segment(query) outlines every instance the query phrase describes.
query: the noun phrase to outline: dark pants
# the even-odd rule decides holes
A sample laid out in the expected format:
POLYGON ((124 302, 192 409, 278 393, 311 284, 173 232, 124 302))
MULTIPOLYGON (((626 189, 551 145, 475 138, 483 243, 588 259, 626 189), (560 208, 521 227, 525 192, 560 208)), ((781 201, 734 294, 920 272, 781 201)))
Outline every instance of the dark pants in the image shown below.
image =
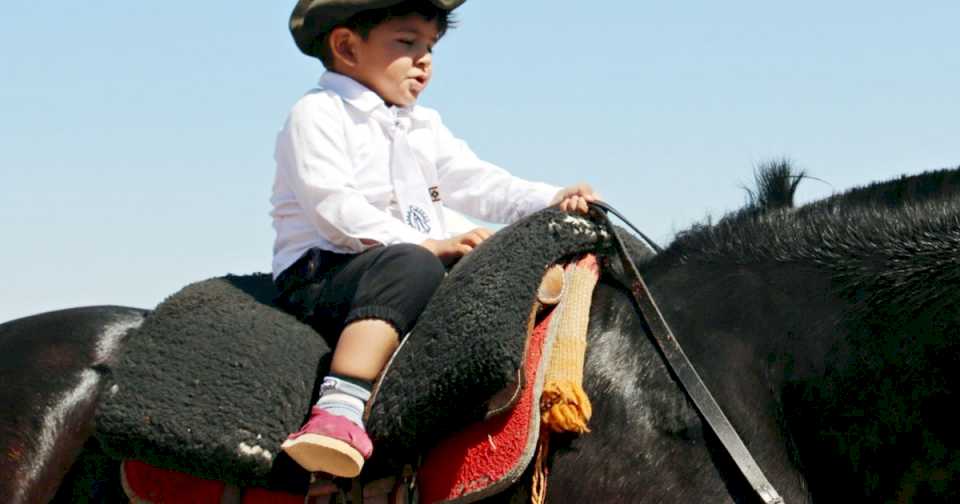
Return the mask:
POLYGON ((296 262, 277 277, 276 284, 280 292, 277 301, 280 306, 317 329, 333 347, 344 327, 357 320, 376 319, 388 322, 397 330, 401 338, 409 332, 444 276, 445 270, 440 260, 425 248, 410 243, 370 249, 359 254, 339 254, 315 248, 308 251, 296 262))

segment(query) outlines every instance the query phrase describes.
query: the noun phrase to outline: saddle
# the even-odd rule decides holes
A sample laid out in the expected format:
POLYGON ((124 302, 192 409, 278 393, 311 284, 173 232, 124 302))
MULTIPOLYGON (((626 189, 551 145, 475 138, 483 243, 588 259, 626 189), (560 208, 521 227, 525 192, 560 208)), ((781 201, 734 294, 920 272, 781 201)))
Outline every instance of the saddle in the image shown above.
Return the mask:
MULTIPOLYGON (((111 370, 113 383, 99 410, 97 436, 104 449, 113 457, 140 462, 124 465, 127 475, 153 467, 231 485, 304 494, 310 476, 277 450, 282 440, 305 420, 329 363, 330 350, 314 330, 273 306, 274 289, 267 274, 218 278, 190 285, 161 303, 139 330, 129 335, 126 347, 111 370)), ((606 231, 586 218, 548 209, 533 215, 495 234, 451 271, 378 382, 365 420, 377 450, 364 472, 372 475, 397 472, 412 461, 450 460, 449 434, 493 420, 501 431, 527 430, 515 449, 524 465, 510 468, 502 480, 456 491, 471 499, 496 491, 495 483, 513 482, 529 461, 537 438, 533 418, 538 396, 536 368, 543 368, 551 318, 536 310, 536 294, 548 266, 588 252, 602 251, 610 245, 606 231), (514 421, 504 411, 520 412, 514 421)), ((485 444, 497 445, 488 423, 478 430, 485 444)))

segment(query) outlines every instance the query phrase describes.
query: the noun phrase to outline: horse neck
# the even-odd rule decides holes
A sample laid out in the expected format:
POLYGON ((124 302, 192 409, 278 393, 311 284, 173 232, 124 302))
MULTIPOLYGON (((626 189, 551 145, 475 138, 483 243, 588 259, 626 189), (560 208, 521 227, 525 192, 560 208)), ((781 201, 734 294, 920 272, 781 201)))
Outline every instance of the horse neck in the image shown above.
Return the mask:
POLYGON ((648 272, 648 282, 655 298, 678 340, 701 373, 720 382, 739 377, 745 380, 761 379, 768 389, 776 390, 790 377, 818 375, 825 372, 826 358, 843 340, 841 304, 834 296, 829 274, 811 265, 771 263, 762 264, 708 263, 693 262, 648 272))
POLYGON ((829 275, 815 267, 798 264, 750 264, 684 263, 646 273, 653 294, 679 342, 706 384, 749 446, 759 449, 762 455, 756 455, 773 483, 789 502, 802 502, 808 498, 806 486, 796 460, 788 427, 783 424, 783 395, 790 383, 826 373, 828 360, 843 343, 840 305, 834 296, 829 275))
POLYGON ((550 477, 550 494, 562 502, 701 502, 732 503, 729 488, 719 472, 714 469, 706 441, 708 434, 702 427, 699 417, 675 382, 650 341, 644 334, 640 319, 634 309, 627 290, 606 276, 597 287, 592 303, 584 384, 593 405, 589 434, 572 439, 551 441, 556 450, 550 477))

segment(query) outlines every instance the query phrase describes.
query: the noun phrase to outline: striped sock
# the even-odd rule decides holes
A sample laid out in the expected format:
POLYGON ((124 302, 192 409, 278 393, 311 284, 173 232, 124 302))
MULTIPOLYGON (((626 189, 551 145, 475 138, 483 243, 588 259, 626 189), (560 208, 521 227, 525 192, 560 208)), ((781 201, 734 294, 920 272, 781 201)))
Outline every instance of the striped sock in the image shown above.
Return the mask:
POLYGON ((354 378, 331 374, 324 378, 320 391, 320 397, 316 405, 329 413, 346 417, 360 427, 364 429, 363 417, 366 401, 371 397, 372 383, 354 378))

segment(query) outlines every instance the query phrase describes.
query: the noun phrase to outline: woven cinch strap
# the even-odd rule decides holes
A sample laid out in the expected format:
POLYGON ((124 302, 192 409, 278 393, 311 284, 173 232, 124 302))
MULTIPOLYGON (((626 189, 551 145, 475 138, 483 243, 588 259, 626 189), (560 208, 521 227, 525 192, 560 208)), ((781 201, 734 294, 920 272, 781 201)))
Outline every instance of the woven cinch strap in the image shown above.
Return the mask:
POLYGON ((546 496, 547 471, 546 462, 550 432, 573 432, 579 434, 589 432, 588 423, 592 413, 591 404, 582 386, 587 333, 592 296, 600 274, 599 265, 594 254, 589 254, 565 267, 561 297, 549 329, 556 332, 540 402, 542 428, 536 456, 531 497, 533 503, 543 503, 546 496))

